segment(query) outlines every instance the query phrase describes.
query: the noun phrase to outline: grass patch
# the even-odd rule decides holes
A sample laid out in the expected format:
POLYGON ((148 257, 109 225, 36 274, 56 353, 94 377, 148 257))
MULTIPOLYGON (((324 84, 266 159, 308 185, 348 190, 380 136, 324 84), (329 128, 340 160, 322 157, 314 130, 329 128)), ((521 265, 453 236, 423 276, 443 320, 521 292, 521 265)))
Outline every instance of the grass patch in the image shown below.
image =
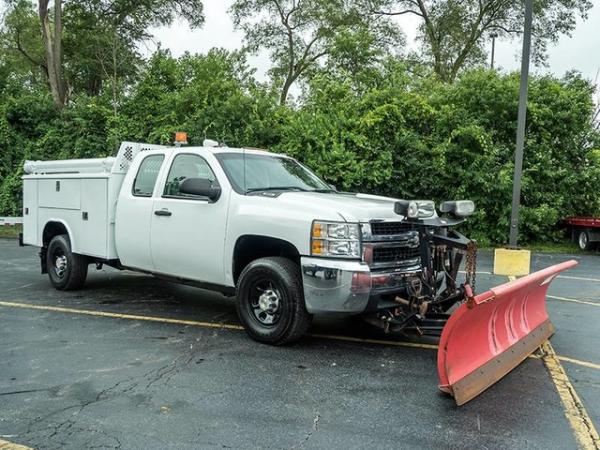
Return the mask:
POLYGON ((0 238, 17 238, 20 232, 22 232, 22 225, 18 224, 20 225, 0 225, 0 238))
POLYGON ((534 252, 553 253, 580 254, 588 254, 593 252, 581 250, 575 243, 568 241, 557 243, 534 243, 524 247, 534 252))
MULTIPOLYGON (((582 251, 575 243, 568 241, 558 243, 554 242, 546 242, 532 243, 518 248, 530 250, 531 252, 557 254, 591 254, 598 253, 595 251, 582 251)), ((486 245, 485 250, 492 250, 497 247, 487 246, 486 245)), ((503 245, 498 247, 504 247, 503 245)))

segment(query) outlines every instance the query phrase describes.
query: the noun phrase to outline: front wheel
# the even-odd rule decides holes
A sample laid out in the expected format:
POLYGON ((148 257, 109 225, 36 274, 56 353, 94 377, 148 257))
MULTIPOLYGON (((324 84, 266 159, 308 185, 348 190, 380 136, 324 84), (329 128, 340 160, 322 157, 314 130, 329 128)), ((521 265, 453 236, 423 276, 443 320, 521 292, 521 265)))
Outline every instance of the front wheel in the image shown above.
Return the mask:
POLYGON ((68 235, 56 235, 49 243, 46 254, 46 261, 49 277, 52 284, 57 290, 76 290, 81 288, 84 284, 87 276, 88 268, 88 259, 82 255, 72 253, 68 235))
POLYGON ((251 262, 243 271, 239 278, 236 290, 238 315, 248 335, 254 340, 273 345, 281 345, 297 341, 308 329, 313 318, 306 310, 303 294, 301 275, 298 265, 291 260, 281 257, 265 257, 251 262))

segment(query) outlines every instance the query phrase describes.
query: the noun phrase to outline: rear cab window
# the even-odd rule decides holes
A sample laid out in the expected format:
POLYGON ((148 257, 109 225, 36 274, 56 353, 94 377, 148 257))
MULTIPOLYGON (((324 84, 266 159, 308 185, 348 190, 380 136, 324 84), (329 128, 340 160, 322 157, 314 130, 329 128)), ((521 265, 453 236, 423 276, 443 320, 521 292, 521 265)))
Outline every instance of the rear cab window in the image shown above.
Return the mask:
POLYGON ((161 167, 165 157, 164 154, 158 154, 156 155, 151 155, 144 158, 140 165, 133 184, 132 193, 134 196, 145 197, 152 197, 152 196, 161 167))

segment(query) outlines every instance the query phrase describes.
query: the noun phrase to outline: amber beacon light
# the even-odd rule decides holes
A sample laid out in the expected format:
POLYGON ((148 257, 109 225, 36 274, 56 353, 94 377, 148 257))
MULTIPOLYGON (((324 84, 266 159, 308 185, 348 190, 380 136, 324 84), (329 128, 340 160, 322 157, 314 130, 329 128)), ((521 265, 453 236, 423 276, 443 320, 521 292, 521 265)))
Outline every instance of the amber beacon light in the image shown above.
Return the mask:
POLYGON ((187 133, 185 132, 175 132, 175 145, 179 146, 182 145, 188 144, 187 137, 187 133))

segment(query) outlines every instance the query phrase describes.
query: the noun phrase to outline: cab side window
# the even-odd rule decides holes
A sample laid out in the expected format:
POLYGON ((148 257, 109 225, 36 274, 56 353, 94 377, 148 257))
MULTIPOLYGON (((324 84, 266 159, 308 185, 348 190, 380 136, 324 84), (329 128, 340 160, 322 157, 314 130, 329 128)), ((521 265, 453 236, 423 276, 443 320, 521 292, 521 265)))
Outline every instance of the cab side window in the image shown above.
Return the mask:
POLYGON ((133 184, 133 196, 151 197, 152 196, 156 181, 161 167, 164 160, 164 155, 152 155, 145 158, 140 165, 139 169, 133 184))
POLYGON ((187 178, 200 178, 207 179, 211 182, 213 186, 219 186, 214 173, 205 159, 198 155, 190 154, 179 154, 174 159, 168 174, 164 189, 163 196, 168 197, 193 198, 204 198, 198 196, 187 194, 180 193, 180 184, 187 178))

